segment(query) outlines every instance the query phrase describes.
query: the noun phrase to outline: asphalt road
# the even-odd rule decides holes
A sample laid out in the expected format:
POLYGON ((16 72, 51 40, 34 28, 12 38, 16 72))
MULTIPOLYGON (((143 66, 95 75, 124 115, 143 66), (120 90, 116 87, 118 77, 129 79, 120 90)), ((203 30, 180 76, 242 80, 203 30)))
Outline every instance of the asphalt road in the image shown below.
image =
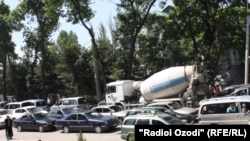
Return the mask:
MULTIPOLYGON (((36 131, 29 131, 17 132, 17 131, 14 127, 13 129, 13 133, 14 135, 12 140, 9 141, 38 141, 39 139, 42 141, 77 141, 78 139, 78 133, 64 133, 61 131, 53 131, 45 132, 41 133, 36 131)), ((111 131, 107 133, 102 133, 98 134, 89 132, 90 133, 83 133, 83 137, 87 138, 86 139, 86 141, 125 141, 120 138, 120 127, 118 127, 113 131, 111 131)), ((0 141, 7 141, 6 137, 5 136, 5 129, 1 129, 0 132, 0 141)))

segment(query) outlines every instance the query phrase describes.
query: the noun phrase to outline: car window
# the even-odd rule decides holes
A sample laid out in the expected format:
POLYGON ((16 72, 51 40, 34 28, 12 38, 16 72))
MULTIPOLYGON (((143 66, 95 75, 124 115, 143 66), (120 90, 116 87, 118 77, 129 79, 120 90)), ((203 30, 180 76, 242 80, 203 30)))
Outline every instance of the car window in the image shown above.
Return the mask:
POLYGON ((150 125, 150 122, 149 121, 151 120, 147 119, 138 119, 136 123, 136 125, 150 125))
MULTIPOLYGON (((229 102, 231 103, 225 103, 213 104, 203 105, 201 108, 201 114, 223 114, 228 113, 228 108, 232 105, 238 106, 234 104, 236 103, 229 102)), ((235 107, 237 113, 238 108, 235 107)))
POLYGON ((26 111, 22 109, 18 109, 14 111, 16 112, 14 113, 24 113, 26 111))
POLYGON ((73 108, 68 108, 66 109, 62 109, 63 113, 65 114, 69 114, 72 113, 77 111, 73 108))
POLYGON ((2 108, 4 109, 8 109, 9 108, 9 104, 7 104, 2 108))
POLYGON ((36 104, 36 106, 40 107, 41 106, 46 106, 46 102, 44 101, 37 101, 36 104))
POLYGON ((86 117, 84 115, 80 114, 78 114, 78 120, 86 120, 86 117))
POLYGON ((58 110, 52 110, 51 109, 50 114, 57 114, 58 110))
POLYGON ((127 119, 124 123, 123 125, 135 125, 135 123, 136 119, 130 118, 132 119, 127 119))
POLYGON ((102 108, 95 108, 97 109, 93 109, 93 112, 102 113, 102 108))
POLYGON ((103 111, 103 113, 107 113, 111 112, 110 109, 104 108, 103 111))
POLYGON ((172 109, 176 110, 182 108, 182 106, 177 102, 172 102, 174 103, 169 103, 169 105, 172 109))
POLYGON ((112 106, 109 108, 115 111, 113 112, 118 112, 124 110, 118 106, 112 106))
POLYGON ((163 121, 164 120, 171 125, 183 125, 184 124, 182 120, 179 119, 172 116, 165 116, 167 117, 162 117, 163 121))
POLYGON ((62 103, 64 105, 71 105, 70 102, 70 100, 63 100, 62 103))
POLYGON ((1 110, 0 113, 0 115, 8 114, 8 111, 4 110, 1 110))
POLYGON ((73 114, 71 115, 66 119, 71 120, 77 120, 77 118, 76 114, 73 114))
POLYGON ((84 98, 79 98, 78 100, 78 104, 86 104, 87 102, 88 101, 84 98))
POLYGON ((23 102, 22 105, 22 107, 31 106, 35 106, 33 102, 23 102))
POLYGON ((160 121, 156 120, 153 119, 152 121, 152 125, 166 125, 160 121))
POLYGON ((18 104, 10 104, 9 107, 9 109, 13 109, 20 108, 20 105, 18 104))

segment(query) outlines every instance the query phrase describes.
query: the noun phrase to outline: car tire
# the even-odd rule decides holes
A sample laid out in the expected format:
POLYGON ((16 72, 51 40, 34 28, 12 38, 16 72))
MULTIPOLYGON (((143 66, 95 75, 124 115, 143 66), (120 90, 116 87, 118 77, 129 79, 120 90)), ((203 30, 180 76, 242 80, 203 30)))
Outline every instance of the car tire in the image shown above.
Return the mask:
POLYGON ((39 126, 38 129, 39 132, 44 132, 44 127, 43 126, 39 126))
POLYGON ((135 134, 131 133, 129 135, 128 133, 127 140, 128 141, 134 141, 134 135, 135 134))
POLYGON ((64 134, 65 133, 69 133, 70 131, 68 126, 64 126, 63 129, 64 134))
POLYGON ((95 126, 94 129, 97 134, 102 133, 102 130, 100 126, 95 126))
POLYGON ((19 124, 17 127, 17 130, 18 132, 22 132, 22 128, 19 124))

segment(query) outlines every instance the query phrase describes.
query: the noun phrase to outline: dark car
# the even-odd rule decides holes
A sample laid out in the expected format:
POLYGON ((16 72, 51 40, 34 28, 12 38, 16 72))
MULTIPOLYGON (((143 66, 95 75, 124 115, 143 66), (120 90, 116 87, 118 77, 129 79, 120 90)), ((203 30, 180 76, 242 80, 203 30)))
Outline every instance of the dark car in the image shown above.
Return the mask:
POLYGON ((119 124, 119 120, 115 117, 109 116, 109 117, 97 115, 92 115, 92 111, 84 111, 86 112, 82 112, 72 113, 62 118, 56 120, 55 125, 58 130, 63 130, 64 133, 73 132, 73 131, 77 132, 81 131, 82 132, 91 131, 89 132, 95 131, 93 132, 100 133, 105 132, 113 129, 119 124))
POLYGON ((37 131, 42 132, 47 131, 51 131, 56 129, 54 125, 55 123, 55 119, 47 117, 47 114, 43 113, 34 113, 36 114, 29 115, 25 115, 19 118, 20 119, 15 119, 13 122, 13 127, 14 125, 15 129, 16 127, 18 132, 25 131, 37 131))

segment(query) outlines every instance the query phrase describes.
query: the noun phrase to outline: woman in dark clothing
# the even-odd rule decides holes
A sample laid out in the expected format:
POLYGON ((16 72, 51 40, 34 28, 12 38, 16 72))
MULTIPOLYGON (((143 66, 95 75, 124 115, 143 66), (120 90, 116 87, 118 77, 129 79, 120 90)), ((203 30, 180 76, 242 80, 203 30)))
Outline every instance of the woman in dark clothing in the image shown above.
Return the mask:
POLYGON ((13 135, 12 125, 13 123, 11 118, 9 117, 11 116, 7 116, 6 120, 5 118, 5 122, 6 136, 10 139, 12 139, 13 135))

